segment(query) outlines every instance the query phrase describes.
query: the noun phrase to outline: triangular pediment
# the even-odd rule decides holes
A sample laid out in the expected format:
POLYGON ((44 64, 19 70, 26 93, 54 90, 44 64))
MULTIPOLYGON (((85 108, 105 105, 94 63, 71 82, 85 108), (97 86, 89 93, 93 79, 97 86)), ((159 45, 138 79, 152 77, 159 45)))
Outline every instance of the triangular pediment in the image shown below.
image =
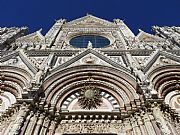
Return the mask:
POLYGON ((38 69, 37 64, 34 64, 32 60, 29 58, 27 56, 21 49, 20 51, 10 54, 7 55, 1 58, 0 59, 1 66, 11 66, 20 68, 24 69, 29 72, 29 73, 33 75, 37 73, 38 69))
POLYGON ((140 41, 147 41, 145 42, 154 41, 164 41, 164 39, 159 37, 145 32, 139 29, 139 33, 136 37, 136 39, 138 39, 140 41))
POLYGON ((98 26, 96 25, 103 26, 109 26, 107 27, 111 26, 115 26, 117 25, 113 23, 103 19, 96 17, 92 15, 87 15, 81 18, 76 19, 65 24, 67 27, 67 25, 70 26, 98 26))
POLYGON ((51 71, 53 72, 58 71, 56 70, 63 69, 69 67, 73 67, 83 65, 99 65, 113 67, 122 69, 128 72, 130 72, 130 70, 123 65, 120 64, 112 60, 107 56, 103 55, 103 54, 92 49, 88 49, 84 51, 73 57, 64 63, 60 65, 51 71))
POLYGON ((156 68, 157 67, 169 65, 180 65, 180 57, 176 55, 166 52, 160 51, 161 50, 157 50, 154 52, 153 53, 146 62, 144 66, 145 67, 143 71, 146 73, 156 68))

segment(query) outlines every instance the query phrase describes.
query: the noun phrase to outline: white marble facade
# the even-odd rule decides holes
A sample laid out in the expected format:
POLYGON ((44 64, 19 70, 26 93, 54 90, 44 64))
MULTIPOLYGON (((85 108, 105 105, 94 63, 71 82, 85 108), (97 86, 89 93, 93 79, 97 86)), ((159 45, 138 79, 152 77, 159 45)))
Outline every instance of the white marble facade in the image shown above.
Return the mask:
POLYGON ((180 111, 180 27, 163 27, 153 26, 153 30, 155 34, 149 34, 140 29, 138 35, 135 35, 122 20, 116 19, 112 22, 91 15, 87 15, 69 22, 64 19, 58 19, 48 32, 44 35, 41 34, 41 30, 27 34, 27 27, 17 28, 0 28, 0 127, 0 135, 34 135, 91 134, 97 134, 101 135, 105 134, 128 135, 176 135, 180 134, 180 125, 179 125, 180 111))

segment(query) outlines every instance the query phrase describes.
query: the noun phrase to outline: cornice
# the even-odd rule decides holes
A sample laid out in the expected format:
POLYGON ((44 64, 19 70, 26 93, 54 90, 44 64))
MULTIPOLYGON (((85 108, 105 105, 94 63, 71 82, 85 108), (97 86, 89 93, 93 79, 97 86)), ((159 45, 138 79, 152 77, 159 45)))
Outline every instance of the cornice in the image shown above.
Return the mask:
MULTIPOLYGON (((51 53, 53 53, 57 56, 70 56, 74 55, 79 52, 85 49, 78 49, 68 50, 70 49, 66 50, 54 50, 50 49, 48 50, 28 50, 26 51, 29 56, 47 56, 51 53)), ((126 50, 118 49, 111 49, 113 50, 107 49, 109 50, 105 49, 101 48, 102 49, 95 49, 98 50, 110 56, 111 56, 115 55, 113 56, 123 55, 127 52, 128 52, 132 55, 137 56, 148 56, 154 51, 155 51, 155 49, 153 50, 137 49, 128 50, 124 49, 126 50)), ((163 52, 167 52, 173 54, 180 55, 180 50, 160 50, 163 52)))
MULTIPOLYGON (((94 50, 98 50, 110 56, 114 56, 123 55, 127 52, 128 52, 132 55, 137 56, 149 56, 154 50, 155 52, 155 49, 151 50, 139 49, 126 50, 125 48, 125 50, 121 49, 109 49, 99 48, 94 50)), ((43 50, 27 50, 26 53, 30 56, 47 56, 51 53, 53 53, 57 56, 70 56, 74 55, 79 52, 83 50, 84 50, 84 48, 82 49, 77 49, 69 50, 71 49, 64 50, 66 49, 62 50, 55 50, 51 49, 43 50)), ((2 56, 1 58, 0 56, 0 61, 2 61, 4 59, 9 59, 7 58, 15 54, 16 52, 16 55, 18 51, 3 51, 1 52, 2 56)), ((179 56, 180 54, 180 50, 161 50, 161 52, 166 52, 177 55, 179 56)))
POLYGON ((114 56, 119 55, 123 55, 127 52, 128 52, 132 55, 134 55, 138 56, 139 55, 144 56, 148 56, 154 51, 152 50, 148 50, 138 49, 130 50, 126 50, 118 49, 120 50, 116 49, 112 50, 101 49, 101 51, 108 55, 116 55, 114 56))
POLYGON ((52 53, 53 53, 57 56, 70 56, 74 55, 82 50, 78 49, 74 50, 52 50, 48 49, 50 50, 30 50, 26 51, 29 56, 47 56, 52 53))

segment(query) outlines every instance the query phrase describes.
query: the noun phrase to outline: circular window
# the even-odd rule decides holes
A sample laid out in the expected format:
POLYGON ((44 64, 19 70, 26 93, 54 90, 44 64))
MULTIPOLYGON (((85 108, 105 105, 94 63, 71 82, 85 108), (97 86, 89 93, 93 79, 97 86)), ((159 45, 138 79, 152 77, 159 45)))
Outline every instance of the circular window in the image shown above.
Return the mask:
POLYGON ((89 40, 92 44, 93 48, 101 48, 110 44, 110 41, 106 38, 101 36, 91 35, 83 35, 85 36, 81 36, 75 37, 70 40, 70 44, 78 48, 86 48, 88 44, 89 40))

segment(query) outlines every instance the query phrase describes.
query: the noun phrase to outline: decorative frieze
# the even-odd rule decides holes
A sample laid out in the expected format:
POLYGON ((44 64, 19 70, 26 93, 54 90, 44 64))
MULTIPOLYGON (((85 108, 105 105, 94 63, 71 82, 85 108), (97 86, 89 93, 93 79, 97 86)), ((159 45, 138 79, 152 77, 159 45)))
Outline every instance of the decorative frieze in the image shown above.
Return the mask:
POLYGON ((61 123, 63 124, 59 124, 57 129, 56 130, 55 134, 62 133, 60 134, 68 133, 66 134, 70 133, 68 134, 75 133, 118 133, 122 132, 123 125, 121 124, 123 123, 69 123, 65 124, 67 123, 61 123))

